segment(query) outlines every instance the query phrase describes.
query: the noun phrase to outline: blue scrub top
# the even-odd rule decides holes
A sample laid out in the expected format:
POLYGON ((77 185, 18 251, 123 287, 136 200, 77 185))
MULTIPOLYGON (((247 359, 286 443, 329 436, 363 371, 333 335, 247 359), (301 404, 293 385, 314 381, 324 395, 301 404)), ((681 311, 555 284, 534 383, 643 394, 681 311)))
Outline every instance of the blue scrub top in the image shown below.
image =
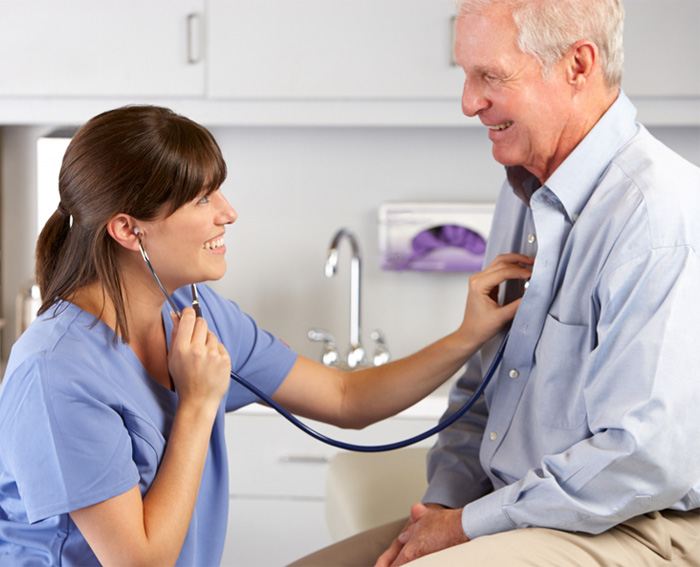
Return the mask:
MULTIPOLYGON (((151 379, 130 347, 120 341, 114 343, 114 330, 72 304, 63 302, 33 322, 13 347, 0 393, 0 565, 16 567, 20 565, 100 565, 68 513, 124 493, 137 484, 144 495, 155 478, 166 444, 177 405, 177 394, 151 379)), ((257 400, 255 396, 233 381, 216 417, 195 510, 177 565, 219 565, 222 555, 228 515, 228 465, 224 433, 224 414, 257 400)), ((296 361, 296 354, 274 336, 262 330, 235 305, 203 285, 198 287, 202 312, 210 328, 229 351, 233 370, 272 395, 296 361)), ((180 308, 189 305, 191 297, 184 287, 172 296, 180 308)), ((173 324, 167 306, 163 308, 163 319, 169 344, 173 324)))

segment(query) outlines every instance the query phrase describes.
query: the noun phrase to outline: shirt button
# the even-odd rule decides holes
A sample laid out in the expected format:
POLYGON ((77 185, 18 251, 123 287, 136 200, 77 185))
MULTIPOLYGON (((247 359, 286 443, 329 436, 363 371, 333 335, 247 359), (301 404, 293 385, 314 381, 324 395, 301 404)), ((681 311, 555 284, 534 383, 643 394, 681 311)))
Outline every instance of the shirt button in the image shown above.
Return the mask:
POLYGON ((535 234, 529 234, 527 237, 527 239, 528 243, 533 244, 536 240, 536 238, 535 234))
POLYGON ((491 432, 489 436, 491 441, 493 441, 497 440, 498 436, 499 435, 495 432, 491 432))
POLYGON ((514 379, 519 377, 519 371, 516 369, 511 369, 509 372, 509 376, 514 379))
POLYGON ((572 219, 575 223, 578 220, 579 216, 579 214, 573 214, 572 219))

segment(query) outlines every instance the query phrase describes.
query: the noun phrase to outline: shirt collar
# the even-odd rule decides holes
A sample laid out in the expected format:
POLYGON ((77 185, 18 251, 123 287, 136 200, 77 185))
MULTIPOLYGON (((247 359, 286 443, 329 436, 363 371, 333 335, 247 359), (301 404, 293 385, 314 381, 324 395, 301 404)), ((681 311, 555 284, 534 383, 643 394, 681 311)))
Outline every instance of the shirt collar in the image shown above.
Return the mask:
POLYGON ((508 181, 512 188, 515 195, 518 197, 528 206, 530 205, 530 200, 535 191, 540 188, 541 184, 539 179, 522 166, 506 166, 506 173, 508 181))
MULTIPOLYGON (((635 121, 637 110, 621 89, 618 98, 571 153, 554 172, 544 185, 560 200, 570 219, 575 220, 590 197, 598 181, 622 146, 626 144, 639 129, 635 121)), ((521 166, 506 167, 508 180, 515 194, 529 206, 530 197, 540 186, 539 180, 521 166)))

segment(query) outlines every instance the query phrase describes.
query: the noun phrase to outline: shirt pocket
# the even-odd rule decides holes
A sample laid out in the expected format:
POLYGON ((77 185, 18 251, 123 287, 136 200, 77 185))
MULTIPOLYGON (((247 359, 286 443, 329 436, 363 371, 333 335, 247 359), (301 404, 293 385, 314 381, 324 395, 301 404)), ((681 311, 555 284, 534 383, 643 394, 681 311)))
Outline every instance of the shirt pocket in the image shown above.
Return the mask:
POLYGON ((530 385, 533 389, 533 398, 536 409, 536 419, 542 426, 560 429, 576 429, 582 427, 586 421, 587 416, 584 392, 585 370, 590 349, 588 336, 589 330, 587 325, 564 324, 548 313, 535 353, 535 375, 531 377, 530 385))

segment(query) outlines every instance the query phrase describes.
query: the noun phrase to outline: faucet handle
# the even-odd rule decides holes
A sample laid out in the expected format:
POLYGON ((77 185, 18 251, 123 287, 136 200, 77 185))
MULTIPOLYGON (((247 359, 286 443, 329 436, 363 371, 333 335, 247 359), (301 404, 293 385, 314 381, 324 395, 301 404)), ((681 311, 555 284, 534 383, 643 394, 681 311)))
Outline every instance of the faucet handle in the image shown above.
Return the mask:
POLYGON ((340 362, 340 357, 334 336, 328 331, 318 328, 313 328, 309 330, 307 335, 309 339, 313 341, 324 342, 324 348, 322 356, 322 363, 326 366, 337 366, 340 362))
POLYGON ((391 355, 386 345, 383 333, 379 330, 374 330, 371 334, 371 338, 376 344, 375 351, 373 357, 373 366, 379 366, 390 361, 391 355))
POLYGON ((367 364, 366 356, 365 351, 361 343, 351 343, 349 351, 347 357, 347 364, 349 368, 354 369, 358 369, 366 366, 367 364))

